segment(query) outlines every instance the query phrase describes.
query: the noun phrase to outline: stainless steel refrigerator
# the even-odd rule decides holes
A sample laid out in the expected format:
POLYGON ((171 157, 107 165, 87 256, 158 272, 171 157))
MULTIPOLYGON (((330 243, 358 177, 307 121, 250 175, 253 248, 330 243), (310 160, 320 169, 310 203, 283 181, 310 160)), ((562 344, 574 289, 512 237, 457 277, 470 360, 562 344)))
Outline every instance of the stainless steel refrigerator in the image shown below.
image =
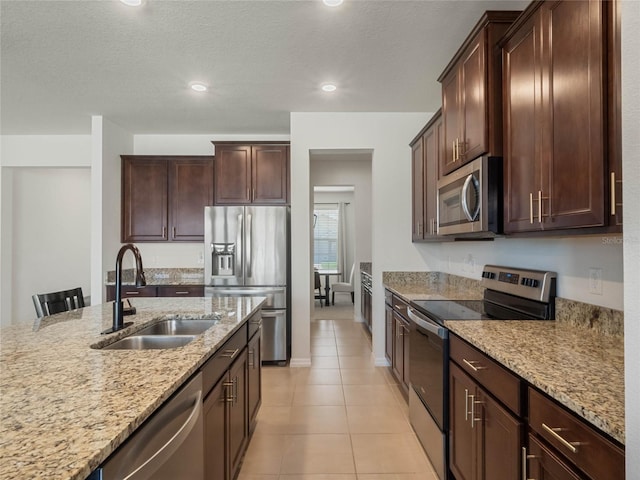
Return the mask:
POLYGON ((290 356, 289 273, 289 206, 213 206, 205 208, 205 296, 266 296, 267 301, 262 310, 262 362, 286 362, 290 356))

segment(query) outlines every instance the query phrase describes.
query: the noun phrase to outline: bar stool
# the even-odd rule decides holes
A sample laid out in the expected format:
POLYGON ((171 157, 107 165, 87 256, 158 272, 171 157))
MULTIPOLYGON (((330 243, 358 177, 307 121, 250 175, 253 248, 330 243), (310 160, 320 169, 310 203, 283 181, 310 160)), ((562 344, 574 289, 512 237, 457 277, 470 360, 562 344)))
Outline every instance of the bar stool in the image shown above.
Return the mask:
POLYGON ((34 294, 32 298, 38 318, 84 307, 85 305, 82 289, 79 287, 72 289, 63 291, 41 294, 34 294))

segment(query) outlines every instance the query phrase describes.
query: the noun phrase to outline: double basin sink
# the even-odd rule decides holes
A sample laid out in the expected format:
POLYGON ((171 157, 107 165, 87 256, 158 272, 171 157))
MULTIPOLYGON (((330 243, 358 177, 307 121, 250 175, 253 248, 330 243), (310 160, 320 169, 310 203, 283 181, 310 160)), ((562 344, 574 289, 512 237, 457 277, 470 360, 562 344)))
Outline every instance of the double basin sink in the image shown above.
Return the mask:
POLYGON ((136 350, 177 348, 188 344, 205 331, 219 322, 218 319, 171 319, 158 322, 106 346, 102 349, 121 349, 136 350))

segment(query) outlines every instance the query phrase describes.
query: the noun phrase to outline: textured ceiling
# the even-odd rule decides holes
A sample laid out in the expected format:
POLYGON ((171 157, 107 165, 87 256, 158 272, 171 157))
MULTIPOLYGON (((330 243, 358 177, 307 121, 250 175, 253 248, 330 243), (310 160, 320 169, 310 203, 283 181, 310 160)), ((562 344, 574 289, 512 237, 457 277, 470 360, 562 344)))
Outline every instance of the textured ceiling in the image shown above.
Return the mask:
POLYGON ((440 105, 440 87, 436 79, 484 10, 523 9, 529 1, 346 0, 339 8, 328 8, 319 0, 224 0, 147 0, 141 9, 130 8, 115 0, 1 0, 0 127, 1 134, 55 134, 90 133, 90 115, 102 115, 134 134, 260 133, 289 134, 289 112, 386 112, 435 111, 440 105), (188 88, 189 81, 200 80, 211 86, 210 91, 199 95, 188 88), (318 89, 324 82, 335 82, 339 89, 331 95, 318 89))

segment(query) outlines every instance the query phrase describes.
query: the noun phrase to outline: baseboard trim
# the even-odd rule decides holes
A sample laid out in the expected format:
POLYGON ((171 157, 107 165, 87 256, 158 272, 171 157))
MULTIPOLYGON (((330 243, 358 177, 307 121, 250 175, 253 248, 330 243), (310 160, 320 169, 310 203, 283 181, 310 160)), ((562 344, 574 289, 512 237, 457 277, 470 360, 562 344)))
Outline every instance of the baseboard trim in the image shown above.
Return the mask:
POLYGON ((310 356, 305 358, 291 358, 290 363, 289 361, 289 366, 293 368, 306 367, 310 367, 311 365, 311 360, 310 356))
POLYGON ((390 367, 391 365, 389 361, 388 361, 386 357, 376 357, 374 361, 374 365, 377 367, 390 367))

